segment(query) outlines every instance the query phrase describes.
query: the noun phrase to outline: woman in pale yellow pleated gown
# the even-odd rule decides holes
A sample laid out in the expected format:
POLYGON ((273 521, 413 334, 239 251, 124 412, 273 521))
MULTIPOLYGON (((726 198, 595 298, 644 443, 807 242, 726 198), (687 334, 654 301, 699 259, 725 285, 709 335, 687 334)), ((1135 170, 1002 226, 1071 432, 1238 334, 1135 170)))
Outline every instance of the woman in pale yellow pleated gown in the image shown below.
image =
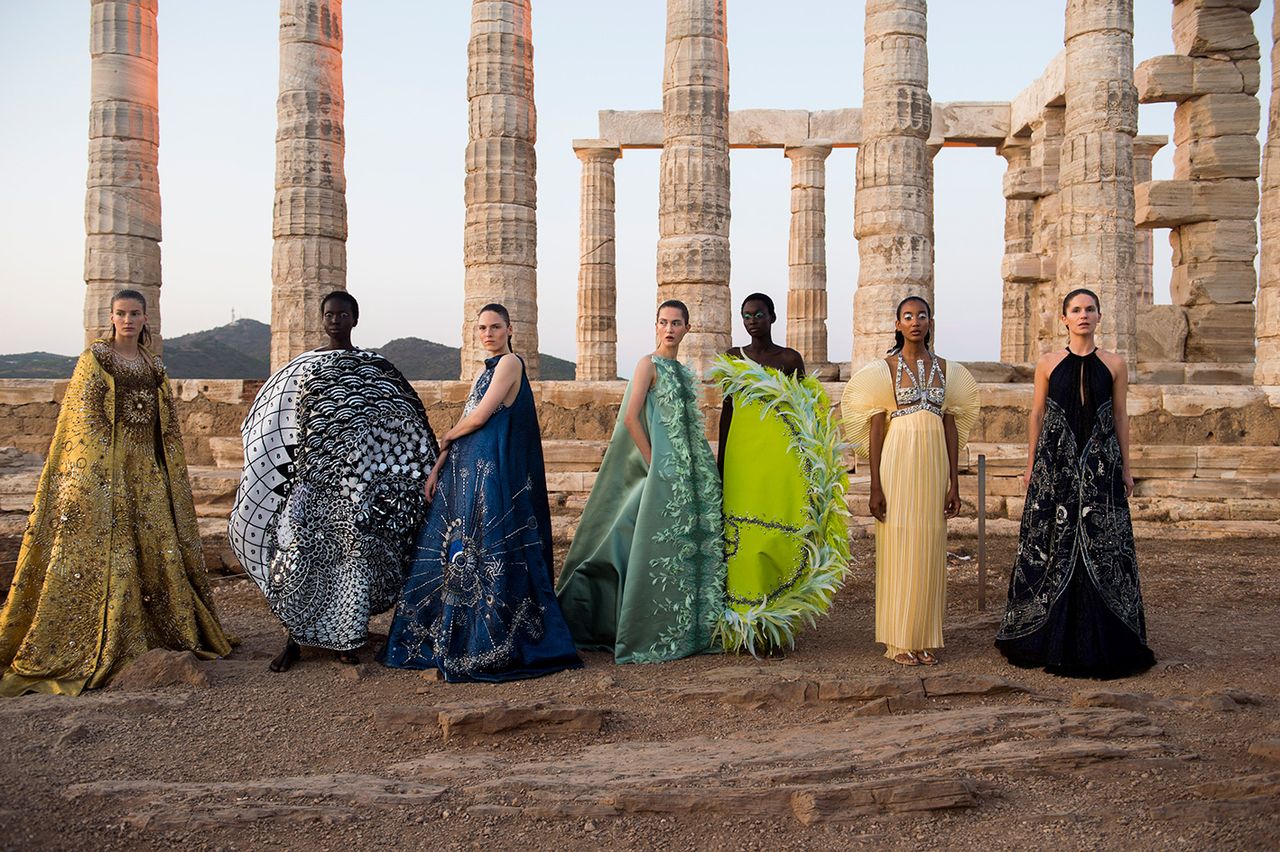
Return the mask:
POLYGON ((851 379, 842 395, 842 416, 847 436, 859 455, 868 459, 871 481, 869 508, 876 521, 876 601, 875 640, 886 645, 886 656, 903 665, 932 665, 938 661, 933 651, 943 647, 943 621, 946 597, 946 519, 959 513, 958 465, 960 452, 977 417, 979 407, 976 381, 962 365, 936 357, 929 347, 933 325, 931 307, 921 297, 909 297, 897 305, 896 341, 887 358, 862 367, 851 379))

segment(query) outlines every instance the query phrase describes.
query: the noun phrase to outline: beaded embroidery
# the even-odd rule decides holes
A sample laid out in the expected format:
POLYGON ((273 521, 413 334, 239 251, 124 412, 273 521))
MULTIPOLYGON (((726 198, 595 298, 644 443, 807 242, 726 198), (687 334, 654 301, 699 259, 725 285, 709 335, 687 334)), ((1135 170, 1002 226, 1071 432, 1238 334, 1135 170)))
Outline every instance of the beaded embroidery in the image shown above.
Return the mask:
POLYGON ((940 367, 939 359, 931 353, 932 365, 926 377, 923 359, 917 359, 915 371, 908 367, 900 352, 897 358, 894 386, 898 409, 890 413, 891 419, 920 411, 928 411, 942 418, 946 391, 946 378, 940 367), (910 385, 902 388, 901 383, 904 372, 910 381, 910 385), (935 375, 939 384, 933 385, 935 375))

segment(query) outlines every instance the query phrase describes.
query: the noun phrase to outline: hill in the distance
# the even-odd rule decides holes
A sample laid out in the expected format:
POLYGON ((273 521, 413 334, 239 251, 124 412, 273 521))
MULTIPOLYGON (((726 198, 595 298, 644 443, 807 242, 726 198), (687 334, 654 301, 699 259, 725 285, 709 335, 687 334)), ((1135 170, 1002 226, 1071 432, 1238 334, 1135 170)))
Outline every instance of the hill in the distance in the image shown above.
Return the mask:
MULTIPOLYGON (((163 359, 170 376, 174 378, 236 379, 266 379, 269 374, 270 348, 270 329, 267 324, 251 319, 240 319, 220 327, 167 339, 164 343, 163 359)), ((456 380, 459 375, 459 349, 418 338, 399 338, 374 349, 387 357, 411 380, 456 380)), ((0 378, 70 378, 77 357, 35 352, 0 356, 0 378)), ((545 380, 572 380, 575 372, 575 363, 543 354, 541 358, 541 377, 545 380)))

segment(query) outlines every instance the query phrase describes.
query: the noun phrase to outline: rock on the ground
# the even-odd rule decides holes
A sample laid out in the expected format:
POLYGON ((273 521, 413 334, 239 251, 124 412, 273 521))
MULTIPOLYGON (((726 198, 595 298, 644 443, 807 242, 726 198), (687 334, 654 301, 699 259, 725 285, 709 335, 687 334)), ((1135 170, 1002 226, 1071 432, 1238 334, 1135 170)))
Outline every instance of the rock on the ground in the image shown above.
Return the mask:
POLYGON ((208 674, 201 666, 197 657, 189 651, 174 651, 158 648, 146 652, 134 660, 113 679, 109 688, 116 690, 145 690, 165 687, 182 686, 194 688, 207 688, 210 684, 208 674))

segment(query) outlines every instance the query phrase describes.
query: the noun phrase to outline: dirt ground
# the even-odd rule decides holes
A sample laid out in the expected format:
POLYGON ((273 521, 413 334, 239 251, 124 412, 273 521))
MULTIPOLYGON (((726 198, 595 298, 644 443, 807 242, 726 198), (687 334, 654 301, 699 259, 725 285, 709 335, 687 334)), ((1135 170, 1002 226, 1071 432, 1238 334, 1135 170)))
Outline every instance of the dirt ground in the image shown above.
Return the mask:
POLYGON ((198 665, 194 685, 132 691, 112 689, 74 699, 36 696, 0 701, 0 846, 6 849, 438 849, 594 848, 689 849, 1001 848, 1256 849, 1280 847, 1280 566, 1276 540, 1139 541, 1149 634, 1159 664, 1147 674, 1119 681, 1072 680, 1009 667, 991 644, 1015 541, 990 539, 988 609, 977 611, 975 540, 953 537, 946 647, 936 668, 901 670, 873 645, 872 556, 868 540, 854 541, 856 565, 832 613, 780 660, 710 655, 656 666, 615 666, 605 654, 586 654, 586 668, 532 681, 497 685, 449 684, 371 663, 343 667, 327 652, 311 652, 288 674, 266 670, 282 635, 254 586, 244 581, 219 583, 217 597, 224 623, 242 642, 230 659, 198 665), (441 735, 442 708, 458 726, 448 740, 441 735), (527 718, 527 725, 503 733, 492 727, 527 718))

